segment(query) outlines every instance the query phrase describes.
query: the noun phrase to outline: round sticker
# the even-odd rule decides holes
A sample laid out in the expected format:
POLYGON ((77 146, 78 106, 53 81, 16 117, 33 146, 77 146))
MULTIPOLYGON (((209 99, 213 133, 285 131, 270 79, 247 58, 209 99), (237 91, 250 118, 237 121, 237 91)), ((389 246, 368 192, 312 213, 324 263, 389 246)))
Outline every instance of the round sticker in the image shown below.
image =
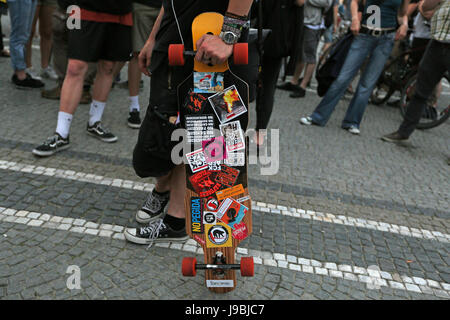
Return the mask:
POLYGON ((248 237, 248 229, 246 225, 243 222, 239 224, 235 224, 234 228, 236 229, 232 232, 233 238, 240 240, 242 240, 248 237))
POLYGON ((208 233, 208 237, 211 242, 216 245, 221 245, 225 244, 228 240, 229 236, 227 229, 224 226, 218 225, 215 226, 210 228, 209 232, 208 233))
POLYGON ((216 222, 216 217, 215 213, 211 212, 204 212, 204 222, 207 224, 215 224, 216 222))
POLYGON ((217 211, 217 210, 219 206, 219 202, 216 198, 210 197, 207 201, 205 206, 207 210, 213 211, 217 211))

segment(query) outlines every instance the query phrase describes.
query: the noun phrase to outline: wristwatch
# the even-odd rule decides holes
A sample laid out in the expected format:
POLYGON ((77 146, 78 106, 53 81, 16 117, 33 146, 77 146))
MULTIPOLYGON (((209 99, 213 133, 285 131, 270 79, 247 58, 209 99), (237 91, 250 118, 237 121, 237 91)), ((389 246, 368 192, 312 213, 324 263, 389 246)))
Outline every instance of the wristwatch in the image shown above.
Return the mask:
POLYGON ((237 34, 232 31, 222 31, 219 36, 227 45, 233 45, 239 41, 240 35, 237 34))

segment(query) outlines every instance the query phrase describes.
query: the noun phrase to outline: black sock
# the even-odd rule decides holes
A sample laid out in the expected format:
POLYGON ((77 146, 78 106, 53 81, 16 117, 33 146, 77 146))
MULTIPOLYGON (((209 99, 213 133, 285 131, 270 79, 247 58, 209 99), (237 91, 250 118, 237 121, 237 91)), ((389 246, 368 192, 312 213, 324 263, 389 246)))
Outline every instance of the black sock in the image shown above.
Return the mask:
POLYGON ((163 221, 166 224, 171 228, 176 231, 183 230, 181 229, 185 228, 186 223, 184 218, 177 218, 168 214, 164 217, 163 221))
POLYGON ((168 195, 170 192, 171 191, 161 192, 156 191, 156 188, 154 188, 153 191, 154 193, 160 196, 164 197, 168 196, 168 195))

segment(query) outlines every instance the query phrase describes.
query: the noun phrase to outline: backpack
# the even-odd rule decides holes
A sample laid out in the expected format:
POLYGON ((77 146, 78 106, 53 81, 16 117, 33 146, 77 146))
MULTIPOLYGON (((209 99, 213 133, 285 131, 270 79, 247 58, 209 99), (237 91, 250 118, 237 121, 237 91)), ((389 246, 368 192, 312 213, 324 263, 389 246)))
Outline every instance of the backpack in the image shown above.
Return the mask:
POLYGON ((354 37, 353 33, 350 31, 331 47, 329 56, 325 62, 316 72, 316 79, 318 83, 317 92, 320 97, 324 96, 331 85, 338 76, 345 61, 350 48, 354 37))

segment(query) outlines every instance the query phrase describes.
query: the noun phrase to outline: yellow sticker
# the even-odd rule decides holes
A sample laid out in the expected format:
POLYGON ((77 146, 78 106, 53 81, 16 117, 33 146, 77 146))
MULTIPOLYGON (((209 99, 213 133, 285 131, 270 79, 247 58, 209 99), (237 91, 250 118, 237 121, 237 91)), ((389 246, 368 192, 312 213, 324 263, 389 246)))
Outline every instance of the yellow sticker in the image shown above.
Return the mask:
POLYGON ((220 201, 224 199, 234 197, 245 192, 242 184, 238 184, 240 185, 233 186, 233 187, 222 190, 216 192, 217 199, 220 201))
POLYGON ((232 247, 232 233, 231 228, 227 225, 220 222, 214 225, 206 225, 206 244, 207 248, 226 247, 232 247))

